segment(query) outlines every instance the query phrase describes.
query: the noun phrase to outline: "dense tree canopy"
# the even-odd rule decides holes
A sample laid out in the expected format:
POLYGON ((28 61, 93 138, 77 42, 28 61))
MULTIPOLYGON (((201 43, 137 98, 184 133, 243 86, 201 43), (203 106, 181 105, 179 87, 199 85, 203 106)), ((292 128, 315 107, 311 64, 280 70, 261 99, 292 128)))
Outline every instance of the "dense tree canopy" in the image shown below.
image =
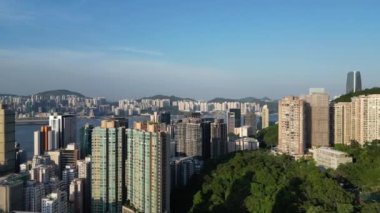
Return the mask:
POLYGON ((256 135, 256 137, 265 147, 276 146, 278 145, 278 124, 274 125, 273 125, 259 131, 256 135))
POLYGON ((374 87, 375 88, 367 89, 353 93, 349 93, 341 96, 334 100, 335 103, 342 102, 351 102, 351 98, 357 96, 362 95, 379 94, 380 94, 380 88, 374 87))
POLYGON ((373 141, 372 143, 368 143, 362 147, 354 143, 350 146, 336 145, 336 149, 344 151, 350 154, 354 159, 354 163, 345 164, 340 166, 334 173, 337 177, 343 177, 356 187, 361 191, 360 197, 363 202, 364 200, 362 212, 380 212, 380 204, 375 202, 380 202, 380 141, 373 141), (369 209, 373 209, 373 211, 366 211, 369 209), (363 209, 368 209, 364 211, 363 209))
POLYGON ((354 207, 353 204, 353 196, 349 193, 343 190, 335 180, 329 178, 325 173, 321 173, 312 161, 300 160, 302 161, 295 161, 286 156, 274 156, 262 151, 254 152, 239 152, 227 162, 218 165, 216 169, 204 176, 204 181, 202 187, 194 196, 191 212, 352 212, 354 207))

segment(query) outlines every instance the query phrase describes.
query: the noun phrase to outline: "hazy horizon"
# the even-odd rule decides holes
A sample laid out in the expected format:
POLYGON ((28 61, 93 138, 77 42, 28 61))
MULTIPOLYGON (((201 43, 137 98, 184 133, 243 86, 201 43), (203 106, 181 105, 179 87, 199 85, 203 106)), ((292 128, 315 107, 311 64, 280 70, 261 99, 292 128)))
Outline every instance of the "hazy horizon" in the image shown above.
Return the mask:
POLYGON ((143 0, 114 2, 96 1, 30 1, 26 2, 0 1, 0 93, 9 93, 21 95, 28 95, 47 90, 66 89, 79 92, 91 97, 103 96, 111 100, 145 97, 159 94, 208 100, 216 97, 233 98, 252 97, 278 99, 284 96, 307 94, 310 87, 325 88, 331 97, 345 93, 346 72, 357 70, 361 71, 363 88, 377 87, 380 80, 378 59, 380 55, 380 28, 376 20, 380 20, 379 2, 367 1, 332 1, 323 0, 314 2, 297 0, 287 2, 277 1, 230 1, 220 0, 217 4, 212 1, 150 1, 143 0))

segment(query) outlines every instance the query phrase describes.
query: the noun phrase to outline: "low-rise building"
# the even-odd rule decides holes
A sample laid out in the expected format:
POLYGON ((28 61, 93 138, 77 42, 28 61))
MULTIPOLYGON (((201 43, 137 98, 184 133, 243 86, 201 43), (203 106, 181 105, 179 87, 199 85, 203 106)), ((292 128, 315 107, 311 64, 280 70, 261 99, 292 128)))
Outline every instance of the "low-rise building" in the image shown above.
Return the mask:
POLYGON ((259 147, 259 143, 256 139, 247 137, 243 137, 245 138, 240 138, 236 140, 233 142, 229 142, 228 145, 228 151, 229 153, 239 151, 250 150, 248 151, 257 150, 259 147))
POLYGON ((310 150, 311 153, 313 153, 313 158, 315 161, 317 166, 321 166, 325 168, 337 169, 341 164, 350 163, 354 160, 347 153, 340 151, 327 147, 320 147, 322 148, 314 149, 310 150))

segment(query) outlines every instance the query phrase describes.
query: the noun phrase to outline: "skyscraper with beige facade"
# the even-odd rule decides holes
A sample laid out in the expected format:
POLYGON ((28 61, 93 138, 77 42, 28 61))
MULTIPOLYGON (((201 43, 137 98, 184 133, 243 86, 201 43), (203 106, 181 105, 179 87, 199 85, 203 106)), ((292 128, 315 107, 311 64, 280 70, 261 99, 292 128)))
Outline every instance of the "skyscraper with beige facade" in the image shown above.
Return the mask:
POLYGON ((261 118, 262 116, 262 129, 269 127, 269 109, 267 105, 264 105, 262 109, 261 118))
POLYGON ((307 126, 307 147, 314 147, 312 148, 321 147, 327 147, 331 145, 329 140, 330 136, 329 123, 329 96, 324 89, 318 88, 314 88, 310 90, 310 94, 305 96, 305 100, 307 104, 307 122, 306 120, 307 126))
POLYGON ((295 155, 303 155, 305 151, 306 145, 306 139, 305 116, 305 101, 297 97, 289 96, 284 98, 279 101, 279 136, 278 151, 286 154, 295 155))
POLYGON ((370 142, 377 139, 380 139, 380 94, 366 95, 368 96, 363 95, 351 98, 351 102, 347 102, 335 103, 334 108, 334 127, 335 127, 334 131, 335 137, 334 143, 339 144, 349 144, 353 141, 356 141, 363 146, 366 142, 370 142))
POLYGON ((351 143, 351 103, 349 102, 342 102, 334 104, 334 142, 335 144, 339 144, 350 145, 351 143))

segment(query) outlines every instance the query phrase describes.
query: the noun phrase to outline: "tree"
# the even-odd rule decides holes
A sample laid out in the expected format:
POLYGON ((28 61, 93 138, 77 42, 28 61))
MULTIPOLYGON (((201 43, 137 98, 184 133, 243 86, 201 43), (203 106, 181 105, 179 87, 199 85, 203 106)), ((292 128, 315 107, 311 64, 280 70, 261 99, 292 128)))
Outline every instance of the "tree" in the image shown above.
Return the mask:
POLYGON ((203 179, 204 181, 201 188, 194 197, 193 201, 193 205, 190 212, 322 212, 348 212, 353 209, 353 196, 349 193, 343 190, 335 180, 330 178, 326 173, 321 173, 312 161, 307 160, 295 161, 288 156, 274 156, 264 151, 256 151, 252 152, 239 152, 228 161, 219 165, 207 175, 203 179))

